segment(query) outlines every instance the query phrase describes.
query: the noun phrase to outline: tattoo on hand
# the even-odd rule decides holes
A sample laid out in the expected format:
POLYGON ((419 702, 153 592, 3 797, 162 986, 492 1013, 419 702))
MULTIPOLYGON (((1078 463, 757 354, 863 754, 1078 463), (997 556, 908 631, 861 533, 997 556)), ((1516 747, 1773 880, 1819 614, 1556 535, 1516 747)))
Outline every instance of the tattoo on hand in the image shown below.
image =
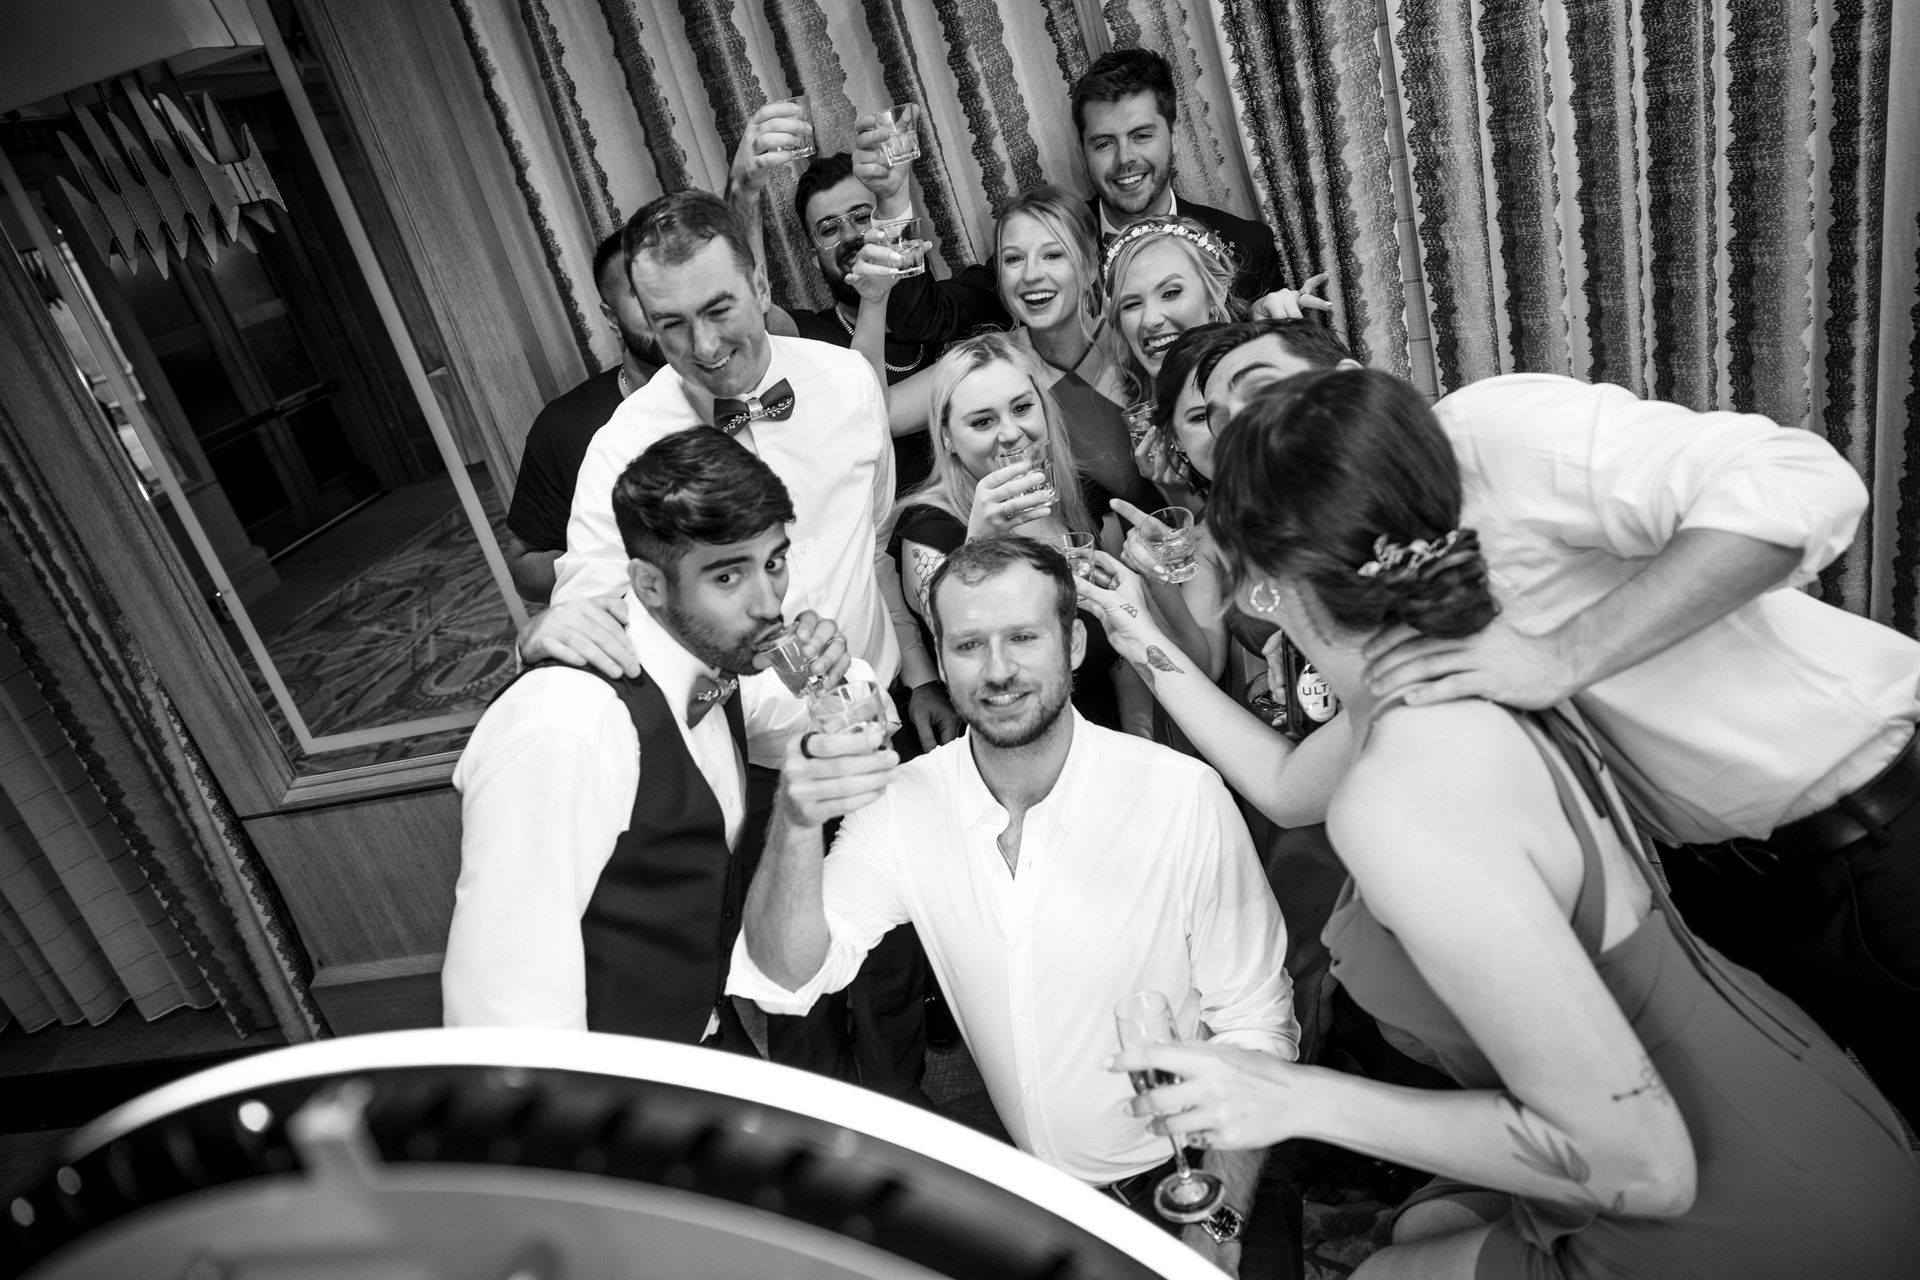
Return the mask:
POLYGON ((1602 1201, 1588 1185, 1592 1175, 1591 1167, 1569 1139, 1553 1131, 1531 1116, 1511 1093, 1501 1090, 1495 1105, 1512 1109, 1512 1118, 1504 1125, 1515 1146, 1515 1158, 1522 1164, 1538 1173, 1574 1184, 1568 1190, 1569 1198, 1614 1213, 1624 1212, 1625 1192, 1617 1192, 1610 1204, 1602 1201))
POLYGON ((1182 674, 1184 670, 1176 665, 1164 651, 1157 646, 1149 646, 1146 651, 1146 660, 1156 670, 1169 673, 1182 674))
POLYGON ((1611 1101, 1618 1102, 1643 1095, 1651 1095, 1655 1100, 1664 1104, 1671 1104, 1671 1098, 1654 1065, 1649 1059, 1643 1057, 1638 1085, 1626 1091, 1610 1095, 1611 1101))
POLYGON ((1137 618, 1139 616, 1137 608, 1129 603, 1123 602, 1118 606, 1129 616, 1137 618))

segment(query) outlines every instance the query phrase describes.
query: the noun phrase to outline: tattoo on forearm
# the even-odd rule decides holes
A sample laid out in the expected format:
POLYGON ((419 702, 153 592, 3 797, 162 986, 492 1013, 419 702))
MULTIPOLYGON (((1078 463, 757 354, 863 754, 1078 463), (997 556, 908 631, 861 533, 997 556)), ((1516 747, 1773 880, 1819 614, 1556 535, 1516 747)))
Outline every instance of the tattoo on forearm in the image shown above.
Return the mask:
POLYGON ((1514 1157, 1523 1165, 1542 1175, 1569 1183, 1567 1194, 1570 1199, 1616 1213, 1625 1211, 1625 1192, 1616 1193, 1611 1203, 1605 1202, 1589 1187, 1593 1170, 1568 1137, 1553 1131, 1527 1112, 1520 1102, 1509 1092, 1501 1091, 1496 1100, 1496 1106, 1510 1110, 1511 1116, 1504 1125, 1515 1146, 1514 1157))
POLYGON ((1169 673, 1184 674, 1184 669, 1177 666, 1163 650, 1157 646, 1149 646, 1146 651, 1146 660, 1156 670, 1169 673))
POLYGON ((1618 1102, 1644 1095, 1650 1095, 1657 1101, 1663 1103, 1671 1103, 1671 1098, 1653 1063, 1643 1056, 1638 1084, 1633 1088, 1623 1092, 1610 1095, 1612 1101, 1618 1102))

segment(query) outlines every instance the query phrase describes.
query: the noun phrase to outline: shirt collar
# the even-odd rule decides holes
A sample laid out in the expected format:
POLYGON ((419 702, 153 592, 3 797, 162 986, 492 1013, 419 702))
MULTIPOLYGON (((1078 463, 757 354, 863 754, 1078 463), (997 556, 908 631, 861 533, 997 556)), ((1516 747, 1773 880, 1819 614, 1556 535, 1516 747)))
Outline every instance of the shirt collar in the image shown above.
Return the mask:
MULTIPOLYGON (((1110 219, 1104 201, 1095 200, 1099 212, 1100 232, 1103 242, 1106 238, 1117 236, 1123 228, 1115 226, 1110 219)), ((1180 217, 1177 196, 1169 185, 1169 209, 1165 215, 1156 215, 1171 218, 1180 217)))
MULTIPOLYGON (((1092 758, 1097 752, 1091 727, 1070 704, 1064 713, 1072 718, 1073 730, 1067 759, 1049 794, 1029 809, 1027 817, 1044 816, 1059 806, 1072 807, 1085 779, 1095 768, 1092 758)), ((1007 811, 986 785, 978 770, 968 736, 960 739, 961 749, 957 751, 956 782, 959 792, 959 810, 965 827, 972 828, 992 820, 1004 827, 1007 811)))
POLYGON ((682 646, 638 600, 630 600, 627 632, 634 645, 638 659, 650 678, 658 685, 669 707, 681 711, 687 706, 697 676, 704 675, 711 679, 719 679, 719 672, 701 661, 682 646))

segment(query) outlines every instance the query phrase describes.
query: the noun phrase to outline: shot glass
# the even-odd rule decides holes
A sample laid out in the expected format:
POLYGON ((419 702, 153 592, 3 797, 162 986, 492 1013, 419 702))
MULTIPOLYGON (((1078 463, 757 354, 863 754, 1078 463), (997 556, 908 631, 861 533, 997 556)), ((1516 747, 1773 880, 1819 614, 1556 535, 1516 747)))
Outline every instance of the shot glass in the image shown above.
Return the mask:
POLYGON ((861 732, 868 723, 877 726, 883 745, 887 735, 887 723, 882 690, 872 681, 855 680, 810 693, 806 699, 810 727, 813 732, 830 735, 861 732))
POLYGON ((1029 492, 1041 494, 1049 504, 1056 500, 1057 494, 1052 475, 1052 460, 1045 441, 1037 441, 999 453, 995 460, 1000 467, 1022 463, 1041 478, 1038 484, 1030 485, 1029 492))
POLYGON ((1155 403, 1151 400, 1142 400, 1129 405, 1123 411, 1131 443, 1136 449, 1151 429, 1155 403))
POLYGON ((1152 513, 1159 528, 1142 532, 1154 561, 1165 571, 1165 580, 1176 584, 1190 581, 1199 572, 1196 557, 1198 538, 1193 512, 1181 507, 1170 507, 1152 513))
POLYGON ((921 156, 917 133, 920 110, 916 103, 905 103, 892 106, 880 113, 879 122, 890 131, 882 143, 882 155, 890 167, 912 162, 921 156))
POLYGON ((1091 580, 1095 566, 1095 539, 1092 533, 1069 532, 1060 536, 1059 542, 1074 575, 1079 578, 1091 580))
POLYGON ((769 657, 769 667, 796 698, 825 688, 825 678, 812 672, 809 658, 797 637, 795 624, 789 622, 771 644, 763 650, 769 657))
POLYGON ((907 265, 898 268, 895 274, 903 278, 925 274, 925 245, 916 239, 919 222, 918 217, 908 216, 890 220, 875 220, 872 225, 882 233, 889 248, 910 259, 907 265))
POLYGON ((814 142, 814 130, 808 94, 801 93, 785 100, 793 103, 799 107, 801 123, 805 126, 803 131, 807 139, 803 145, 793 148, 785 148, 789 160, 796 161, 812 157, 816 154, 817 149, 814 142))

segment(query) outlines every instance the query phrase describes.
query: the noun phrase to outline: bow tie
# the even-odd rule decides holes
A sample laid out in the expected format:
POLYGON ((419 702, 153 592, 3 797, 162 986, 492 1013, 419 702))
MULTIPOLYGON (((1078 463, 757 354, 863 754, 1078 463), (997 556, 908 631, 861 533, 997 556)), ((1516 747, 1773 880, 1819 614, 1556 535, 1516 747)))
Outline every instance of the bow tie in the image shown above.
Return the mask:
POLYGON ((734 695, 739 682, 735 676, 729 675, 718 681, 702 674, 695 677, 686 712, 686 722, 689 728, 698 726, 711 709, 724 703, 734 695))
POLYGON ((754 421, 763 418, 781 422, 791 416, 795 403, 795 397, 788 381, 783 379, 768 388, 764 396, 751 396, 744 400, 729 398, 717 398, 714 405, 714 425, 731 437, 754 421))

